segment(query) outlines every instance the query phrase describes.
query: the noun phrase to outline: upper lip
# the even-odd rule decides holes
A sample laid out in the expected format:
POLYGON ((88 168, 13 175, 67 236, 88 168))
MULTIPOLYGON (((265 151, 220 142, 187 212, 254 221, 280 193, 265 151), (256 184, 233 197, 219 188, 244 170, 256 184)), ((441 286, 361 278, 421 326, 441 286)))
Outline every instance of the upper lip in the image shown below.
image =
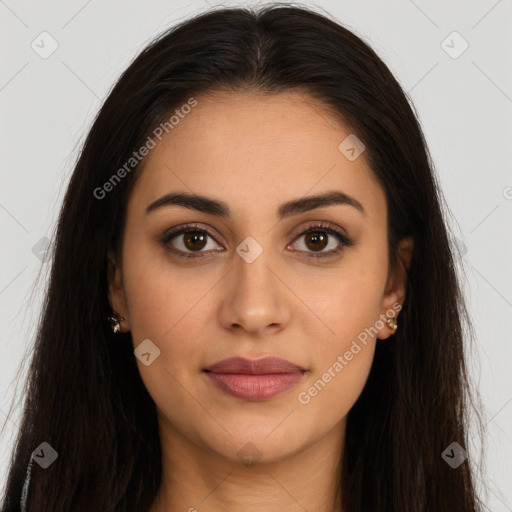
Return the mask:
POLYGON ((215 373, 238 374, 262 374, 289 373, 307 370, 297 365, 283 359, 275 357, 267 357, 256 360, 252 360, 240 357, 235 357, 222 360, 204 369, 215 373))

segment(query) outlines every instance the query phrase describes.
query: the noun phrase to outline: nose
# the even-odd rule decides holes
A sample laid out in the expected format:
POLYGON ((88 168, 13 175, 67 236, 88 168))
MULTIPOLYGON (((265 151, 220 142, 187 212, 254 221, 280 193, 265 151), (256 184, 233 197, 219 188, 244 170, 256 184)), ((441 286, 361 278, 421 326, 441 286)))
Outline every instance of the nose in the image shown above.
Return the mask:
POLYGON ((220 310, 220 320, 224 328, 233 331, 239 330, 252 336, 260 337, 268 332, 279 332, 289 323, 291 315, 289 300, 291 295, 279 274, 278 266, 269 251, 264 250, 252 263, 247 261, 237 253, 233 256, 234 261, 232 269, 226 277, 223 289, 223 298, 220 310))

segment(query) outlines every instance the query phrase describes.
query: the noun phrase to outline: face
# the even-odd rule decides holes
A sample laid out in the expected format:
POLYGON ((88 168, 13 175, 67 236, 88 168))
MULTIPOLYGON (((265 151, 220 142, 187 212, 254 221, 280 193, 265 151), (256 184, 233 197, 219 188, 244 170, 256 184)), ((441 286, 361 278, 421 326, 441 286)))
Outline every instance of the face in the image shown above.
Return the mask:
MULTIPOLYGON (((160 426, 171 440, 236 462, 250 457, 269 462, 284 458, 314 446, 331 433, 343 435, 346 415, 359 397, 369 373, 376 343, 394 333, 383 319, 396 316, 405 295, 405 270, 388 268, 386 197, 365 159, 365 153, 354 159, 351 151, 338 148, 350 134, 316 100, 296 92, 270 96, 221 92, 196 98, 198 103, 152 150, 129 199, 123 243, 123 264, 109 277, 110 303, 124 318, 121 331, 131 331, 140 374, 157 407, 160 426), (234 357, 249 359, 246 366, 229 365, 208 371, 216 363, 234 357), (307 199, 329 194, 338 199, 329 203, 307 199), (167 194, 183 194, 180 199, 155 202, 167 194), (268 356, 289 362, 260 364, 268 356), (210 201, 186 200, 185 195, 205 197, 210 201)), ((400 248, 403 261, 410 260, 411 240, 404 240, 400 248)))

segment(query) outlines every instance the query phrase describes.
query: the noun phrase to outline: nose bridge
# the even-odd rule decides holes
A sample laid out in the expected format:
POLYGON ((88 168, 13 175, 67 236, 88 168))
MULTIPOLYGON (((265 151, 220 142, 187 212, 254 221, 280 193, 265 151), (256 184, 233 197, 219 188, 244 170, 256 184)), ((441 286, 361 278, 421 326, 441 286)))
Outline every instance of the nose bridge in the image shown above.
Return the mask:
POLYGON ((276 274, 276 263, 273 251, 266 249, 253 237, 249 236, 239 244, 233 257, 233 267, 228 277, 230 284, 227 288, 230 297, 225 297, 222 319, 226 327, 237 325, 248 331, 260 331, 271 325, 276 326, 281 325, 287 320, 286 307, 286 299, 283 294, 284 290, 276 274))
POLYGON ((240 286, 243 284, 251 295, 271 292, 272 283, 275 279, 274 273, 270 270, 276 263, 271 260, 275 259, 272 255, 270 249, 265 248, 252 237, 247 237, 236 249, 237 256, 234 259, 234 271, 240 286))

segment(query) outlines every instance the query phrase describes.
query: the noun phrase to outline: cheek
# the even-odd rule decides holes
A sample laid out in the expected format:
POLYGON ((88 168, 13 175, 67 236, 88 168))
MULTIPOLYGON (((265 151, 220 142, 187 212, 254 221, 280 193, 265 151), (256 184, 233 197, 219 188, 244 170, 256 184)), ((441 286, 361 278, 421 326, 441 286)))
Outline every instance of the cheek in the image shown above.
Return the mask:
POLYGON ((346 282, 340 289, 338 295, 331 295, 330 308, 326 308, 323 313, 329 328, 327 334, 315 337, 313 364, 310 375, 298 392, 297 400, 306 415, 313 417, 321 416, 326 428, 337 423, 340 419, 346 416, 362 392, 370 371, 374 355, 379 316, 380 294, 371 287, 359 288, 353 293, 348 293, 353 290, 351 282, 346 282))
POLYGON ((124 283, 130 320, 130 326, 135 344, 146 338, 154 339, 156 343, 166 344, 168 340, 175 338, 178 332, 185 326, 189 329, 187 337, 194 340, 194 329, 199 329, 199 320, 205 294, 214 287, 218 278, 198 269, 192 269, 178 266, 153 247, 132 247, 126 250, 127 255, 124 273, 124 283))
POLYGON ((366 344, 358 342, 346 344, 344 348, 348 349, 335 356, 321 369, 311 377, 298 393, 297 401, 304 417, 315 418, 321 418, 323 426, 318 428, 327 431, 335 425, 347 415, 359 397, 365 385, 372 364, 375 346, 375 341, 370 341, 366 344))
POLYGON ((367 380, 372 363, 377 339, 377 331, 381 327, 380 314, 382 295, 385 279, 385 268, 377 260, 371 261, 367 258, 361 258, 343 277, 336 276, 336 290, 322 296, 317 295, 311 306, 324 325, 320 335, 316 333, 312 347, 314 363, 311 374, 298 393, 297 401, 304 410, 305 414, 314 416, 321 415, 326 426, 334 424, 346 415, 357 400, 367 380))
POLYGON ((184 389, 196 385, 195 380, 201 371, 212 345, 205 346, 205 335, 207 340, 213 323, 211 300, 222 276, 217 274, 196 268, 187 268, 172 264, 163 256, 156 256, 148 250, 134 247, 126 260, 124 279, 133 345, 135 350, 144 340, 149 339, 158 349, 158 357, 147 367, 141 360, 137 359, 139 371, 148 391, 160 408, 170 413, 190 408, 189 394, 184 389))
MULTIPOLYGON (((330 276, 325 282, 327 289, 314 291, 310 290, 308 305, 316 317, 321 320, 321 324, 316 320, 317 332, 315 347, 323 364, 327 364, 332 357, 344 353, 350 346, 353 339, 368 340, 372 339, 368 333, 379 319, 382 305, 382 297, 386 276, 384 270, 377 261, 371 261, 367 258, 359 258, 357 254, 352 258, 353 264, 347 263, 337 275, 330 276)), ((308 331, 312 331, 313 316, 307 315, 310 319, 308 331)), ((303 328, 308 328, 304 323, 303 328)))
POLYGON ((204 347, 200 346, 201 334, 204 338, 205 322, 210 322, 203 307, 208 303, 204 299, 209 289, 218 281, 207 277, 195 280, 188 274, 158 258, 148 258, 134 251, 126 261, 126 270, 124 278, 133 344, 135 350, 145 340, 150 340, 157 348, 157 355, 148 366, 140 358, 136 360, 139 372, 146 388, 159 409, 177 425, 184 419, 183 411, 190 413, 192 400, 187 389, 192 388, 195 377, 199 374, 202 360, 201 355, 204 351, 204 347))

